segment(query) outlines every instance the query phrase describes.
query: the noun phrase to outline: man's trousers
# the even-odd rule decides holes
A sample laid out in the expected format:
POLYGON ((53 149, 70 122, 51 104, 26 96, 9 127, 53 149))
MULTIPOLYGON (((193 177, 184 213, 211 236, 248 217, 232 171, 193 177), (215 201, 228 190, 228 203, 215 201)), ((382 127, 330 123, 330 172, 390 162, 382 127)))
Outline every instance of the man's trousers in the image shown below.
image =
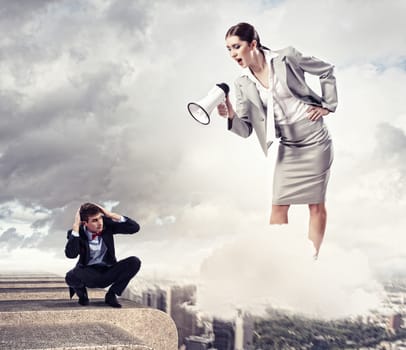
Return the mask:
POLYGON ((139 270, 142 262, 136 257, 132 256, 122 260, 111 266, 96 265, 84 266, 77 266, 73 269, 67 272, 65 279, 68 286, 73 288, 79 296, 85 291, 84 287, 95 288, 105 288, 111 285, 108 291, 120 296, 130 281, 136 274, 139 270))

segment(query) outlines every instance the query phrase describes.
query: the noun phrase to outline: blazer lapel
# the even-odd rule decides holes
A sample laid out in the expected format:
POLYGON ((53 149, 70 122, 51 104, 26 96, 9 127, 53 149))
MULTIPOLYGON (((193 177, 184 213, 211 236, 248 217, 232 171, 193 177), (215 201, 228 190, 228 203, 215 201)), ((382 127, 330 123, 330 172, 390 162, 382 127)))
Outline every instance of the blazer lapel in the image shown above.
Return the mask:
POLYGON ((247 99, 249 99, 256 108, 257 106, 257 113, 254 109, 251 115, 251 119, 253 127, 254 128, 260 143, 266 155, 267 152, 266 139, 266 116, 265 111, 263 106, 257 89, 254 82, 252 82, 246 75, 243 80, 242 85, 244 85, 244 89, 247 99))
POLYGON ((273 60, 272 59, 274 72, 278 79, 280 81, 284 88, 290 91, 287 82, 286 65, 285 60, 286 56, 277 56, 279 57, 275 57, 273 60))
POLYGON ((254 82, 252 82, 246 75, 244 78, 245 90, 247 98, 260 110, 262 114, 265 114, 265 112, 261 101, 259 95, 257 88, 255 86, 254 82))
POLYGON ((79 234, 82 239, 87 243, 83 245, 85 250, 84 261, 84 262, 86 266, 90 259, 90 250, 89 246, 88 237, 85 231, 85 229, 83 225, 81 225, 79 229, 79 234))

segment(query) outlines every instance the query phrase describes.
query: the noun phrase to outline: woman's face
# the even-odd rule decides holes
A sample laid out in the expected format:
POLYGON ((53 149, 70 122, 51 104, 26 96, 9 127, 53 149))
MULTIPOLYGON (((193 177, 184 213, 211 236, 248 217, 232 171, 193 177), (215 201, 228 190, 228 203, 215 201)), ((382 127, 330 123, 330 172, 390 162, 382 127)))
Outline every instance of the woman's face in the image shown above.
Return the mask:
POLYGON ((256 42, 254 39, 250 44, 246 41, 242 41, 238 36, 230 36, 226 38, 226 46, 230 53, 231 58, 235 60, 240 66, 244 68, 250 66, 253 60, 253 54, 256 47, 256 42))

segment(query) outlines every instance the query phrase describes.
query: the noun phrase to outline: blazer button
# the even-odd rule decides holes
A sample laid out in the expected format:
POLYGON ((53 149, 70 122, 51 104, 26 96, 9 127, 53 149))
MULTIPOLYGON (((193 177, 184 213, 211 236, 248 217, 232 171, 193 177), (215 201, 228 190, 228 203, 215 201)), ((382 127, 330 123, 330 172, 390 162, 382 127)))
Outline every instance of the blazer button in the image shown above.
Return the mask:
POLYGON ((260 121, 264 121, 266 119, 262 118, 261 117, 260 121))

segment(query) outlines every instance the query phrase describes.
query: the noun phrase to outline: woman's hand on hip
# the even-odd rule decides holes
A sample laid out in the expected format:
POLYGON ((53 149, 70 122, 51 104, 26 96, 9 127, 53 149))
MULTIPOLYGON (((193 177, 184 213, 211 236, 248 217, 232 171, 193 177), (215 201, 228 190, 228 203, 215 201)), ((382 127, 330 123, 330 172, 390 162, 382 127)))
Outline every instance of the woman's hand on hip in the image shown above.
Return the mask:
POLYGON ((316 121, 322 117, 325 116, 330 113, 330 111, 324 108, 316 106, 309 106, 308 110, 307 108, 308 115, 308 119, 312 121, 316 121))

